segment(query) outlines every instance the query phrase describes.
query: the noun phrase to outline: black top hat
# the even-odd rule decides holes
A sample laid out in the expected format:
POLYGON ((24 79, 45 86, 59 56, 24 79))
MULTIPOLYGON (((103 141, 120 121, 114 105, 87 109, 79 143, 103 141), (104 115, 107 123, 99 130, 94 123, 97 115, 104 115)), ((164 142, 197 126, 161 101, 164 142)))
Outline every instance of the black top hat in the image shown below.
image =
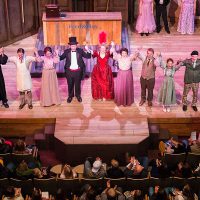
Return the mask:
POLYGON ((76 41, 76 37, 69 37, 69 43, 67 44, 72 45, 78 44, 77 39, 76 41))
POLYGON ((197 52, 199 51, 194 50, 193 52, 192 50, 191 57, 193 55, 197 55, 197 57, 199 53, 197 52))

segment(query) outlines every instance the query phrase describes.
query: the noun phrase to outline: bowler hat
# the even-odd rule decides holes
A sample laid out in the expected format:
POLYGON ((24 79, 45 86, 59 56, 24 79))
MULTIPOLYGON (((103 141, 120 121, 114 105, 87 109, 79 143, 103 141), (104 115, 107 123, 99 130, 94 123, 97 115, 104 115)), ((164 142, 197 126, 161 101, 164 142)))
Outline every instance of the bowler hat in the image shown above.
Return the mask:
POLYGON ((78 44, 77 39, 76 41, 76 37, 69 37, 69 43, 67 44, 72 45, 78 44))

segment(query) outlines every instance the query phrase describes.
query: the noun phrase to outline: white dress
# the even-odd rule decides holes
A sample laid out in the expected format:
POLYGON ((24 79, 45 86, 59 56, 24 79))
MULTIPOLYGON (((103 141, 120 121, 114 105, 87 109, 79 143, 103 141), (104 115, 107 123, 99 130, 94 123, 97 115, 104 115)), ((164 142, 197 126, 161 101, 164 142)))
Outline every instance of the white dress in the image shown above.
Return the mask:
POLYGON ((31 90, 32 88, 32 82, 30 73, 29 68, 29 66, 31 62, 36 61, 36 58, 31 56, 26 56, 24 57, 22 63, 17 56, 11 56, 13 57, 9 57, 8 61, 11 62, 12 62, 16 65, 17 71, 17 89, 18 91, 22 91, 31 90))

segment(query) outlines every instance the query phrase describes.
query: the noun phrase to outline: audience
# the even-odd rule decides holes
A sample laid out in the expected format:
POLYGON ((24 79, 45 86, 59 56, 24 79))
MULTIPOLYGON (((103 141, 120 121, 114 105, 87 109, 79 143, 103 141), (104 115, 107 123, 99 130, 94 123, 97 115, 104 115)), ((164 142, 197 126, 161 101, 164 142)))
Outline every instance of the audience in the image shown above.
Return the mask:
POLYGON ((77 177, 77 173, 74 171, 70 165, 65 164, 61 172, 60 177, 60 178, 65 179, 72 179, 77 177))
POLYGON ((110 181, 107 181, 107 188, 102 192, 101 196, 101 200, 125 200, 125 196, 123 195, 122 190, 121 188, 117 188, 117 187, 116 185, 113 189, 112 186, 111 188, 110 181))
POLYGON ((125 170, 124 173, 126 177, 137 178, 142 178, 143 176, 144 168, 134 156, 132 156, 128 165, 127 165, 125 170))
POLYGON ((124 177, 124 173, 123 172, 119 167, 119 162, 117 160, 113 159, 111 161, 111 166, 107 171, 107 176, 108 178, 112 178, 115 179, 124 177))
POLYGON ((84 176, 88 178, 102 178, 106 176, 106 171, 103 165, 102 166, 102 161, 98 156, 95 161, 94 161, 92 165, 91 164, 89 160, 86 160, 84 166, 84 176))

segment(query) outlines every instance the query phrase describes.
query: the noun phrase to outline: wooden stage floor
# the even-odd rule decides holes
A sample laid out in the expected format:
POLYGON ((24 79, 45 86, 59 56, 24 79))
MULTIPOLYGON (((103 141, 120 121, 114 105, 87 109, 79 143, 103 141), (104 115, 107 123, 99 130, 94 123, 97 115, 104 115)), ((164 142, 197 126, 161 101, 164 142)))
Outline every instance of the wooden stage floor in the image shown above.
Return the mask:
MULTIPOLYGON (((22 110, 18 110, 19 103, 18 100, 18 94, 16 90, 16 70, 14 65, 10 63, 2 67, 6 84, 7 94, 9 102, 10 108, 6 109, 0 106, 0 118, 26 118, 30 119, 35 118, 42 118, 40 119, 51 118, 56 119, 55 132, 54 136, 66 144, 138 144, 149 136, 148 120, 151 119, 167 118, 171 119, 186 118, 200 117, 200 112, 194 112, 189 106, 187 112, 182 112, 181 99, 183 88, 183 80, 184 70, 182 67, 175 75, 175 81, 177 97, 177 106, 173 106, 171 113, 164 113, 160 105, 157 104, 156 100, 159 88, 163 79, 163 72, 159 67, 156 71, 156 83, 154 91, 154 104, 151 109, 146 105, 140 107, 138 104, 140 100, 140 85, 139 81, 141 69, 141 62, 136 60, 133 64, 135 103, 130 107, 118 107, 111 101, 102 102, 93 100, 91 96, 91 78, 85 79, 82 83, 82 94, 83 102, 79 104, 75 98, 70 105, 66 102, 67 94, 67 83, 65 78, 59 78, 59 88, 63 103, 59 106, 47 107, 41 107, 39 102, 41 78, 33 78, 33 104, 34 108, 30 110, 26 107, 22 110)), ((181 35, 172 30, 172 34, 168 35, 163 32, 159 35, 155 33, 147 37, 142 37, 135 33, 129 32, 130 47, 132 52, 142 45, 144 53, 148 47, 154 48, 155 52, 160 51, 162 52, 164 59, 171 57, 176 61, 180 58, 187 58, 192 50, 198 50, 200 53, 200 37, 199 33, 192 35, 181 35)), ((4 48, 8 56, 15 55, 17 48, 22 47, 27 51, 27 55, 32 55, 37 36, 35 35, 4 48)), ((191 102, 191 93, 188 99, 191 102)), ((199 103, 197 108, 200 110, 199 103)))

